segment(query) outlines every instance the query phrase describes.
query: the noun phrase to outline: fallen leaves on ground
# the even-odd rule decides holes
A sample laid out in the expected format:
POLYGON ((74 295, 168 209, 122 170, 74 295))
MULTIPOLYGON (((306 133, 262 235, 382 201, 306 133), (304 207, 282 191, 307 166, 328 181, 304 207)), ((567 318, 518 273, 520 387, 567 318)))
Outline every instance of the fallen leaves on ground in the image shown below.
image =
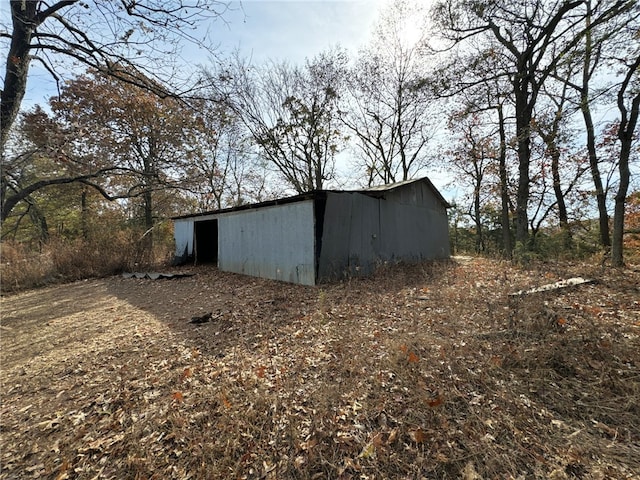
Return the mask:
POLYGON ((304 287, 220 272, 207 266, 190 269, 191 277, 160 281, 114 278, 87 281, 16 294, 2 299, 0 455, 1 478, 102 479, 139 478, 212 479, 221 478, 355 478, 556 478, 627 479, 640 477, 640 271, 608 271, 587 265, 560 263, 522 270, 497 260, 469 259, 463 262, 384 267, 371 279, 348 279, 332 285, 304 287), (510 299, 508 294, 572 276, 596 278, 598 283, 510 299), (196 326, 189 320, 214 311, 210 321, 196 326))

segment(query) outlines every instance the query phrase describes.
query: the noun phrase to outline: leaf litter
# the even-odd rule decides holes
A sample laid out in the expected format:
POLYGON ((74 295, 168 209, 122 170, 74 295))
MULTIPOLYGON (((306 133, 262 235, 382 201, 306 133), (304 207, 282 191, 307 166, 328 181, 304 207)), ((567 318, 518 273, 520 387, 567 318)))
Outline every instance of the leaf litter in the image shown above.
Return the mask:
POLYGON ((2 298, 0 449, 0 478, 276 479, 481 478, 627 479, 640 478, 640 273, 632 268, 619 272, 582 264, 547 264, 523 270, 501 261, 469 258, 463 262, 384 266, 373 276, 313 288, 223 273, 206 266, 175 272, 196 274, 164 282, 114 277, 25 292, 2 298), (597 283, 513 298, 509 294, 571 277, 597 278, 597 283), (205 323, 190 323, 190 318, 211 318, 205 323))

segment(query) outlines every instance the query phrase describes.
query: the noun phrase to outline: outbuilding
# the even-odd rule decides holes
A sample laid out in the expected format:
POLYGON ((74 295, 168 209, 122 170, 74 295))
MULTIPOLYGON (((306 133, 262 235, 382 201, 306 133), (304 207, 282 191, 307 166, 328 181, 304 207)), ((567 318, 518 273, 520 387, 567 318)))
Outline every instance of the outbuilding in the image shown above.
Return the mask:
POLYGON ((314 285, 350 275, 367 275, 382 263, 402 261, 415 262, 423 260, 448 258, 450 253, 447 213, 448 204, 429 179, 425 177, 382 186, 356 190, 322 190, 264 202, 174 218, 174 231, 177 262, 216 263, 220 270, 308 285, 314 285))

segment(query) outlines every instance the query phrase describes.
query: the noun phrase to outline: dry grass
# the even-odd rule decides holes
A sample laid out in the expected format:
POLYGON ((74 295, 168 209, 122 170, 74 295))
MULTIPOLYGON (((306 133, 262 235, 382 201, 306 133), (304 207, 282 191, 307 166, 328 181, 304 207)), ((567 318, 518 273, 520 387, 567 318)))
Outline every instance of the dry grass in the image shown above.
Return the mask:
POLYGON ((0 288, 3 293, 15 292, 51 284, 68 282, 86 278, 102 277, 136 269, 144 268, 164 262, 168 258, 166 246, 157 247, 153 254, 146 253, 138 237, 132 232, 122 231, 94 238, 90 242, 80 239, 70 240, 62 238, 53 238, 39 249, 33 249, 22 243, 5 241, 0 244, 0 288))
POLYGON ((81 282, 3 298, 2 347, 1 478, 210 479, 221 478, 462 479, 629 479, 640 478, 640 271, 601 271, 585 265, 556 264, 524 271, 496 261, 473 259, 458 262, 383 269, 373 278, 311 288, 228 274, 205 268, 194 269, 196 276, 167 282, 114 278, 81 282), (510 301, 507 293, 576 275, 596 276, 599 283, 510 301), (215 320, 198 327, 187 322, 191 316, 213 311, 215 320))

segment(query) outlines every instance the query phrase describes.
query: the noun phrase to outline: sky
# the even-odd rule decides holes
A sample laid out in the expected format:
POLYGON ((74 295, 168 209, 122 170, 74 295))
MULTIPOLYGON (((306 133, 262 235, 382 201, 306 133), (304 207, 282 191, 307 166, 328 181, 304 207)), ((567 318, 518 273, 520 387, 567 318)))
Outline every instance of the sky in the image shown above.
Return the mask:
MULTIPOLYGON (((223 18, 200 27, 207 30, 210 43, 217 46, 216 54, 223 57, 237 50, 244 56, 251 58, 254 63, 261 63, 269 59, 289 60, 293 63, 299 63, 331 47, 338 45, 354 53, 365 44, 370 35, 379 11, 389 0, 245 0, 231 3, 223 18)), ((48 72, 36 63, 32 63, 29 81, 23 104, 27 108, 36 104, 44 105, 49 97, 56 94, 56 83, 48 72)), ((192 44, 184 45, 181 56, 191 65, 207 64, 211 53, 192 44)), ((4 25, 8 19, 8 2, 1 1, 0 13, 4 25)))
POLYGON ((237 47, 246 54, 253 54, 253 58, 259 61, 268 58, 285 58, 295 62, 303 60, 329 47, 339 44, 346 48, 356 49, 366 42, 383 1, 347 0, 317 1, 295 0, 284 1, 246 0, 242 2, 242 8, 233 12, 225 17, 228 23, 226 27, 221 25, 212 36, 215 40, 219 36, 223 48, 232 48, 237 47))

